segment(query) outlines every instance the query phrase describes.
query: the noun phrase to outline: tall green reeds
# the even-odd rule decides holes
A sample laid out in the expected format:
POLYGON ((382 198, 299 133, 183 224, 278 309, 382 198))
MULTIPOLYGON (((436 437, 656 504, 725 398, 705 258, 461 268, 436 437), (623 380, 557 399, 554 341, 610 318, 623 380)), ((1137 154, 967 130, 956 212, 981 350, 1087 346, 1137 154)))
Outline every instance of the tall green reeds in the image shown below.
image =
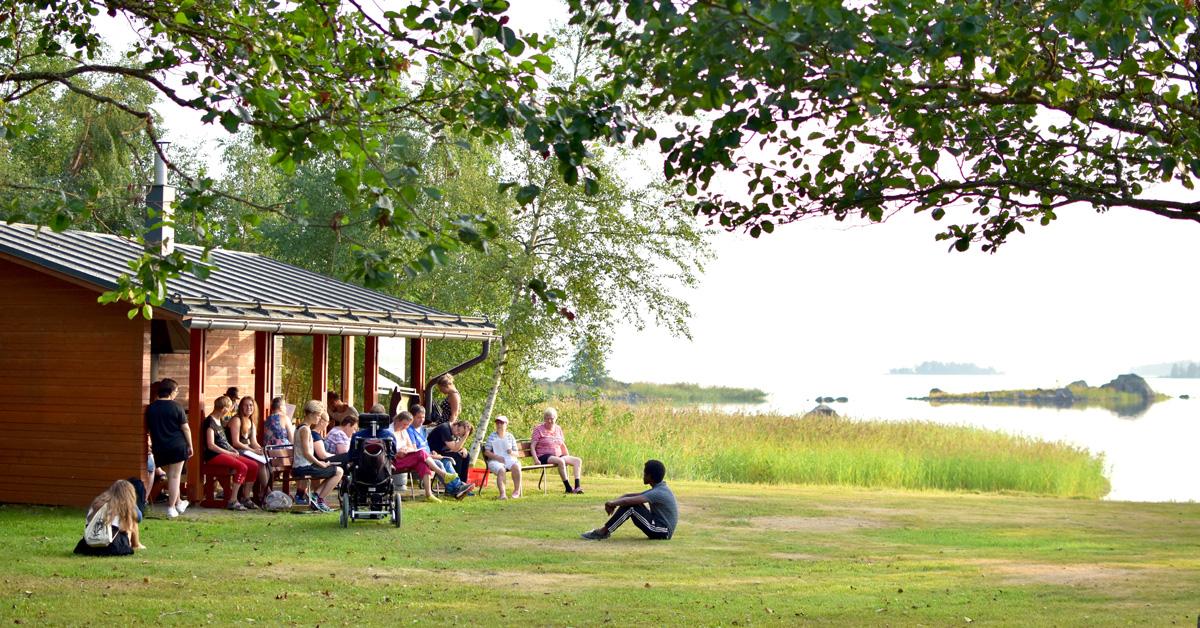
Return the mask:
MULTIPOLYGON (((731 415, 722 412, 664 406, 566 403, 558 409, 571 451, 583 457, 589 472, 636 475, 645 459, 663 459, 672 477, 726 482, 831 484, 918 489, 1012 491, 1068 497, 1100 498, 1109 491, 1109 483, 1103 474, 1103 458, 1061 443, 1050 443, 977 428, 939 425, 927 422, 865 421, 826 417, 794 417, 774 415, 731 415)), ((534 422, 528 419, 513 426, 517 434, 527 434, 534 422)))

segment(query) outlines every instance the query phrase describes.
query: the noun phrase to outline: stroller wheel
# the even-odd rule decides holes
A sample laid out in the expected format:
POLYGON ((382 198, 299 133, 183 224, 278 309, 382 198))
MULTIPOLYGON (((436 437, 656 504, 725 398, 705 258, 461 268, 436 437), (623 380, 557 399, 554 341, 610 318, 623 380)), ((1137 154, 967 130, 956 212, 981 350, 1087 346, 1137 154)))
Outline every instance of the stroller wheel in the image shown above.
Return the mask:
POLYGON ((401 527, 401 519, 402 505, 400 493, 395 493, 392 498, 392 511, 391 516, 393 525, 397 528, 401 527))

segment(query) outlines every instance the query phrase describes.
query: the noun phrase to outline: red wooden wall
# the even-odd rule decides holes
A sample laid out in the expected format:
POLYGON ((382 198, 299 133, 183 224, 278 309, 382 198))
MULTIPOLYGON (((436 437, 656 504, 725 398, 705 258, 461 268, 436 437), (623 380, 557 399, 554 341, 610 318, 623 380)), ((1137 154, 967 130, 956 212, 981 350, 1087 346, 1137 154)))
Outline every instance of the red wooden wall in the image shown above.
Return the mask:
POLYGON ((0 502, 74 505, 83 506, 115 480, 139 475, 144 468, 145 433, 142 416, 144 401, 149 395, 150 326, 147 321, 127 319, 125 306, 97 304, 98 292, 0 258, 0 294, 6 295, 0 307, 0 434, 5 435, 0 450, 0 502))

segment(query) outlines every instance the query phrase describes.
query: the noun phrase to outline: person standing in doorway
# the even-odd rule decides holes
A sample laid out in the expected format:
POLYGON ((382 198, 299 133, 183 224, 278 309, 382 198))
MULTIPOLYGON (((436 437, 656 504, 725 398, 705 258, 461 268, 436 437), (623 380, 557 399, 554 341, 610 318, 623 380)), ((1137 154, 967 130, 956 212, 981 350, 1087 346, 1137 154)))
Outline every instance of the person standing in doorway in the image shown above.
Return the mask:
POLYGON ((185 411, 175 399, 178 393, 178 383, 170 378, 160 381, 158 387, 158 399, 149 405, 145 412, 146 429, 150 435, 152 452, 156 465, 166 470, 168 486, 167 517, 172 519, 185 512, 189 505, 188 501, 180 497, 180 480, 184 462, 192 456, 192 436, 185 411))

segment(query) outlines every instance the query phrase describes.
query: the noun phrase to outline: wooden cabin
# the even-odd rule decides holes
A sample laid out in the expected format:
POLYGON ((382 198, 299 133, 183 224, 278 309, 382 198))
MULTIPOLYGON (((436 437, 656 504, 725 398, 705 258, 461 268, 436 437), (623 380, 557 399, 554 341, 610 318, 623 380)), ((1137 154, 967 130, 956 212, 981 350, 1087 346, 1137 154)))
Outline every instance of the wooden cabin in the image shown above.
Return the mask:
MULTIPOLYGON (((425 354, 428 339, 479 341, 483 357, 496 330, 486 319, 449 314, 317 274, 257 254, 219 249, 210 252, 210 262, 218 268, 205 280, 191 274, 170 281, 167 302, 155 310, 154 320, 128 319, 126 304, 100 305, 97 300, 144 250, 142 244, 112 235, 77 231, 54 232, 20 224, 0 225, 0 350, 0 433, 6 437, 0 451, 0 502, 83 506, 116 479, 139 476, 145 466, 147 449, 143 410, 150 398, 151 383, 170 376, 181 384, 178 400, 187 409, 196 452, 201 451, 199 425, 210 403, 231 385, 256 398, 263 421, 280 382, 281 338, 287 334, 312 337, 312 398, 325 400, 328 378, 329 336, 365 337, 361 397, 352 382, 355 342, 343 342, 341 393, 363 410, 379 400, 379 339, 398 338, 407 343, 408 384, 420 394, 426 389, 425 354)), ((197 502, 201 485, 199 453, 188 462, 186 479, 190 499, 197 502)), ((200 248, 177 244, 187 257, 200 260, 200 248)))

